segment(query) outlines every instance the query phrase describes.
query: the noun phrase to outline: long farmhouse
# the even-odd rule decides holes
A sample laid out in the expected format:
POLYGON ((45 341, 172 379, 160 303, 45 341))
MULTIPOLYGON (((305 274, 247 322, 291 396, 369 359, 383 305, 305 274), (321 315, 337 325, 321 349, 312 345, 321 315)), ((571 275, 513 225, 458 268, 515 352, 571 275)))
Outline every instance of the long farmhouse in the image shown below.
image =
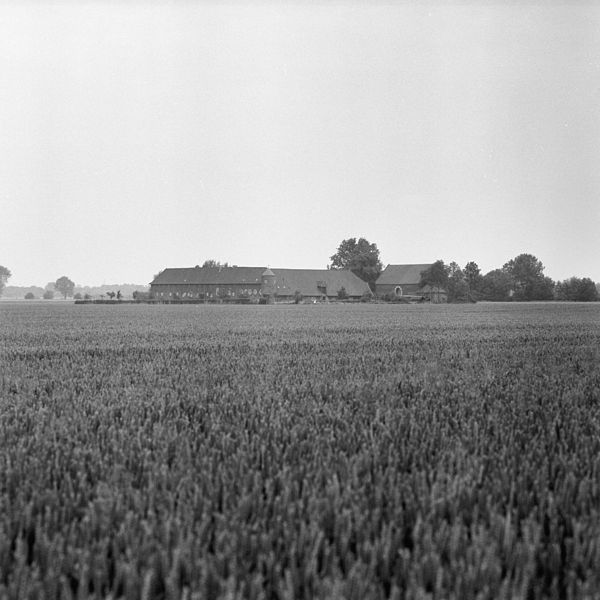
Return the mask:
POLYGON ((370 293, 369 285, 348 270, 286 269, 271 269, 263 267, 203 267, 198 266, 189 268, 167 268, 160 272, 150 284, 150 295, 158 300, 214 300, 218 299, 231 300, 241 299, 256 300, 262 298, 272 301, 291 301, 299 294, 305 298, 323 299, 336 298, 342 290, 348 298, 358 298, 370 293))

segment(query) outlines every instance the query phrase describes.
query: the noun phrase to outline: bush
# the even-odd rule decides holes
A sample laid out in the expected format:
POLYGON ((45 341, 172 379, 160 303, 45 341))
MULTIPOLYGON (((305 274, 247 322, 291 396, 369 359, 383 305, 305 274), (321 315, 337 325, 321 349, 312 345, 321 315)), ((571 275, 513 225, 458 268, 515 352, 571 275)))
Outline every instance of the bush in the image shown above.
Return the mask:
POLYGON ((148 300, 153 298, 153 295, 149 292, 139 291, 137 290, 133 292, 132 296, 134 300, 139 301, 143 301, 148 300))
POLYGON ((347 290, 346 292, 345 287, 342 287, 341 289, 337 291, 337 295, 338 299, 343 300, 347 299, 348 297, 347 290))
POLYGON ((24 299, 28 300, 32 300, 35 299, 35 295, 31 292, 29 292, 25 294, 24 299))
POLYGON ((412 301, 411 300, 405 296, 396 296, 393 292, 391 293, 387 293, 383 295, 382 299, 386 302, 393 303, 408 304, 412 301))
POLYGON ((48 300, 50 300, 54 298, 54 292, 51 290, 46 290, 43 295, 43 299, 48 300))
POLYGON ((81 293, 77 293, 74 295, 74 299, 76 300, 80 300, 82 299, 82 295, 81 293))

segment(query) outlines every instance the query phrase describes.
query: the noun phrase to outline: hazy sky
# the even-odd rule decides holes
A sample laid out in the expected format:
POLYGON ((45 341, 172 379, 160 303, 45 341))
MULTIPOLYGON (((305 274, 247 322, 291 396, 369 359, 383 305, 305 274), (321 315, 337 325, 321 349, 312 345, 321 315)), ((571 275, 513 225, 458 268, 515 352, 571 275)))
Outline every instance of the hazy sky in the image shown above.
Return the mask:
POLYGON ((0 263, 13 270, 12 285, 42 285, 64 274, 79 284, 149 282, 162 267, 191 266, 212 258, 240 265, 324 268, 342 239, 363 236, 378 245, 384 264, 456 260, 461 265, 474 259, 486 273, 524 251, 536 254, 554 279, 586 275, 600 282, 600 4, 524 4, 513 2, 428 3, 324 2, 209 3, 205 2, 8 2, 0 0, 0 263))

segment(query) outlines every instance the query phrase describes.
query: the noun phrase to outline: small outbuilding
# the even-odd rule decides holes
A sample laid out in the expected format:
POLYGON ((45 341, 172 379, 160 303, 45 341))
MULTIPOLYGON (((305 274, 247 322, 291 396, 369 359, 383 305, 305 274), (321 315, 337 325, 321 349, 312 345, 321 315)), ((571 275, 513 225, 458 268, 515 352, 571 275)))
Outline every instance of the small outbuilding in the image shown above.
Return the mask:
POLYGON ((388 264, 386 268, 382 271, 376 282, 376 291, 379 296, 386 296, 392 298, 420 298, 435 303, 442 303, 447 301, 447 290, 443 289, 433 288, 429 285, 425 286, 421 286, 421 273, 431 267, 431 264, 388 264))

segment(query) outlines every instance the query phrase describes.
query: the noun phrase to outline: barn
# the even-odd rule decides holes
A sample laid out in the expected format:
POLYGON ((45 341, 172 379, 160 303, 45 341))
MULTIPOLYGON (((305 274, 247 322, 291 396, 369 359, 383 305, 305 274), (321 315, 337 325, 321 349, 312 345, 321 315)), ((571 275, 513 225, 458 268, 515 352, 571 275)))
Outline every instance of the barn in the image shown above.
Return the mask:
POLYGON ((234 301, 238 299, 258 300, 265 297, 272 301, 292 301, 299 292, 304 298, 323 299, 336 298, 343 287, 348 298, 358 298, 370 293, 369 286, 350 271, 345 270, 309 269, 270 269, 263 267, 203 267, 198 266, 189 268, 167 268, 160 272, 150 284, 150 292, 152 297, 159 300, 203 300, 214 301, 218 299, 234 301))
POLYGON ((430 267, 432 264, 388 264, 382 272, 376 282, 376 290, 378 295, 398 298, 405 297, 414 297, 423 298, 434 303, 442 303, 447 301, 447 290, 434 288, 427 286, 422 287, 420 284, 422 272, 430 267))

